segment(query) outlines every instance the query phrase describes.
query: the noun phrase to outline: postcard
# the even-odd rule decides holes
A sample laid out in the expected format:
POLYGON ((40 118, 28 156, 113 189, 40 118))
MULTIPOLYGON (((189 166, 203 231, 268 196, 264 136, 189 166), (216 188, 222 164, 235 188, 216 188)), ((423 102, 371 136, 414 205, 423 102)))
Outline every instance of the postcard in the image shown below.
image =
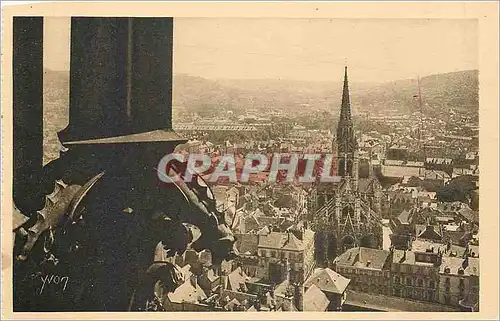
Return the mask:
POLYGON ((2 314, 5 319, 94 318, 133 319, 288 319, 498 319, 498 2, 128 2, 39 3, 2 6, 2 314))

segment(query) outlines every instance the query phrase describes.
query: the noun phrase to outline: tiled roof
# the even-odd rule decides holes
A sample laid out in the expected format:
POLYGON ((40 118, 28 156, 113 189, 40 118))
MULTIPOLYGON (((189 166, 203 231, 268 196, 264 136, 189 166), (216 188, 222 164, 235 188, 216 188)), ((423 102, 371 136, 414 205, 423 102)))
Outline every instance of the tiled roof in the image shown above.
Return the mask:
POLYGON ((261 235, 267 235, 271 232, 268 226, 264 226, 264 227, 257 231, 256 234, 261 235))
POLYGON ((477 221, 479 220, 478 213, 478 212, 466 207, 467 208, 463 208, 458 211, 460 215, 461 215, 467 220, 470 222, 477 221))
POLYGON ((435 170, 425 170, 424 175, 424 179, 440 179, 438 180, 450 178, 450 175, 443 171, 435 170))
POLYGON ((429 241, 421 239, 417 239, 413 241, 412 246, 412 251, 421 252, 425 252, 430 249, 434 249, 433 250, 436 254, 438 250, 439 250, 443 252, 446 252, 446 245, 442 243, 429 241))
POLYGON ((305 293, 303 303, 304 304, 303 311, 311 311, 322 312, 326 311, 328 306, 329 306, 330 302, 326 295, 316 286, 312 285, 305 293))
POLYGON ((254 234, 235 234, 236 242, 236 247, 240 253, 246 253, 248 252, 253 255, 254 254, 258 251, 259 237, 258 235, 254 234))
POLYGON ((474 275, 475 276, 479 276, 480 272, 479 265, 479 258, 472 258, 470 257, 466 259, 459 257, 443 257, 441 266, 440 267, 440 273, 454 275, 460 275, 460 270, 463 270, 463 275, 468 276, 474 275), (446 272, 447 267, 449 270, 449 272, 446 272))
POLYGON ((370 248, 358 247, 350 249, 339 256, 335 260, 336 264, 342 266, 348 266, 360 268, 365 268, 381 270, 384 268, 390 255, 390 251, 374 249, 370 248))
POLYGON ((401 250, 395 249, 393 252, 392 262, 394 263, 405 264, 415 264, 415 256, 414 252, 410 251, 401 250))
POLYGON ((347 304, 369 308, 381 311, 394 312, 406 312, 410 311, 415 312, 438 312, 459 311, 459 308, 444 305, 412 300, 396 297, 370 293, 358 292, 348 290, 346 296, 347 300, 347 304))
POLYGON ((397 218, 401 224, 410 224, 411 212, 405 209, 406 210, 403 210, 397 218))
POLYGON ((227 310, 232 310, 234 307, 239 306, 242 304, 235 298, 234 298, 226 304, 224 308, 227 310))
POLYGON ((246 281, 248 277, 240 267, 238 267, 232 272, 228 275, 228 282, 229 290, 235 291, 239 291, 241 285, 247 286, 246 285, 246 281))
POLYGON ((311 286, 317 286, 321 291, 334 293, 337 294, 342 294, 345 290, 350 282, 350 279, 346 278, 334 271, 328 268, 319 268, 321 269, 316 269, 314 273, 307 279, 304 285, 307 288, 311 286))
POLYGON ((288 250, 293 250, 298 251, 303 249, 303 243, 292 233, 286 233, 290 236, 289 237, 286 241, 283 247, 283 249, 288 250))
POLYGON ((418 238, 434 240, 441 240, 442 236, 440 231, 439 226, 429 225, 416 225, 416 234, 418 238))
POLYGON ((207 298, 206 294, 204 292, 198 284, 195 288, 191 282, 188 278, 182 285, 178 287, 175 291, 168 294, 168 297, 171 302, 178 302, 176 303, 186 302, 195 303, 207 298))
POLYGON ((272 232, 267 235, 259 235, 259 247, 265 248, 276 249, 281 249, 297 251, 302 250, 303 246, 302 241, 297 238, 293 233, 289 232, 282 233, 280 232, 272 232))

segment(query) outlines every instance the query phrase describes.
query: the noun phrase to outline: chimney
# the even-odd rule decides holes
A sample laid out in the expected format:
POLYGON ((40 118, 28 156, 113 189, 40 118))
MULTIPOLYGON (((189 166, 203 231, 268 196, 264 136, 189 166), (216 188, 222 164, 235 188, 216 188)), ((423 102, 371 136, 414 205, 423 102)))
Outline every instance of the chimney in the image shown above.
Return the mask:
POLYGON ((466 256, 462 264, 462 268, 465 269, 468 267, 469 263, 469 258, 470 257, 466 256))

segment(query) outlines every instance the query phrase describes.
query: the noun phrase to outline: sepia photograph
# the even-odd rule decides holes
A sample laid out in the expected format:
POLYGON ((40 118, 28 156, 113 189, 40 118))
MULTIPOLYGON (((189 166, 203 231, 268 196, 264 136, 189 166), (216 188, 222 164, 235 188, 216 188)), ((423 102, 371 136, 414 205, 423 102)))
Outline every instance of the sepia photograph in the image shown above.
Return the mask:
POLYGON ((325 317, 354 312, 369 318, 372 312, 452 312, 474 319, 485 308, 485 282, 498 294, 498 249, 498 209, 497 170, 483 159, 498 160, 498 127, 486 129, 482 122, 489 111, 498 112, 498 60, 485 68, 481 46, 485 24, 472 14, 446 17, 312 16, 211 16, 169 13, 167 3, 157 3, 158 11, 122 15, 59 13, 2 16, 3 30, 9 24, 10 47, 2 46, 2 64, 11 67, 10 74, 2 73, 2 279, 12 283, 8 293, 2 284, 2 303, 8 294, 13 313, 38 312, 233 312, 281 312, 326 313, 325 317), (493 277, 480 271, 495 262, 493 277), (482 78, 484 68, 497 79, 482 78), (8 105, 4 99, 5 89, 11 93, 8 105))

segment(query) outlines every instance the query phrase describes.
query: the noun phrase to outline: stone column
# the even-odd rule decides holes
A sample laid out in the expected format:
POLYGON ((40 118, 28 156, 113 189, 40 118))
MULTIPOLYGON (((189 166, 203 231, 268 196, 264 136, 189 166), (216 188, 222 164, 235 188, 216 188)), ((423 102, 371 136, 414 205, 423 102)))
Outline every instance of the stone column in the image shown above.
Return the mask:
POLYGON ((70 99, 69 125, 58 135, 65 146, 72 142, 106 138, 150 132, 158 130, 172 131, 171 113, 172 109, 172 57, 173 35, 173 18, 119 18, 73 17, 71 23, 70 99))
POLYGON ((13 197, 16 204, 23 214, 33 212, 43 207, 44 198, 38 186, 43 159, 43 17, 13 17, 13 164, 13 197))

